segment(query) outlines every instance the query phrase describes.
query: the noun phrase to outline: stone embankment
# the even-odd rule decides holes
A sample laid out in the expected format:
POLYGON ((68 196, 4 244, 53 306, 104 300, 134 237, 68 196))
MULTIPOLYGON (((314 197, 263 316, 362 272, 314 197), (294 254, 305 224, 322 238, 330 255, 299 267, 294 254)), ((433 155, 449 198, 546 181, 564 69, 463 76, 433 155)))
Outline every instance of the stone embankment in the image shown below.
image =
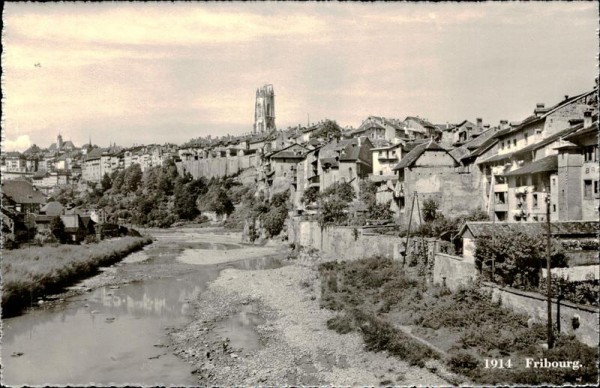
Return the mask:
POLYGON ((200 385, 353 385, 447 385, 449 383, 427 369, 411 366, 384 353, 365 352, 362 338, 356 333, 341 335, 327 328, 326 322, 335 313, 319 308, 320 286, 317 276, 315 257, 301 256, 295 264, 276 269, 253 271, 245 271, 230 269, 224 270, 195 303, 195 314, 193 322, 183 329, 171 331, 173 351, 192 364, 200 385), (223 323, 250 306, 261 317, 253 329, 258 341, 250 349, 219 333, 223 323))

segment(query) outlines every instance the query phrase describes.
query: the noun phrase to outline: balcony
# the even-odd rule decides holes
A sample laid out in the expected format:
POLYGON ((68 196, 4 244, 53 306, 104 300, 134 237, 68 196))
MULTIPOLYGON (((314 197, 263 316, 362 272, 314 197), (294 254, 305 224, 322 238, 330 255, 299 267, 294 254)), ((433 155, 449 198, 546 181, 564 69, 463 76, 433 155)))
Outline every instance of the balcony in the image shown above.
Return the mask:
POLYGON ((507 192, 508 190, 508 184, 506 183, 498 184, 498 183, 494 185, 494 192, 507 192))
POLYGON ((510 209, 508 209, 508 204, 506 203, 495 203, 494 206, 494 210, 497 212, 506 212, 510 209))
POLYGON ((534 187, 532 186, 518 186, 520 187, 516 187, 515 192, 516 195, 526 195, 534 190, 534 187))
POLYGON ((398 161, 398 159, 395 154, 388 155, 386 154, 379 154, 378 156, 378 160, 383 161, 398 161))

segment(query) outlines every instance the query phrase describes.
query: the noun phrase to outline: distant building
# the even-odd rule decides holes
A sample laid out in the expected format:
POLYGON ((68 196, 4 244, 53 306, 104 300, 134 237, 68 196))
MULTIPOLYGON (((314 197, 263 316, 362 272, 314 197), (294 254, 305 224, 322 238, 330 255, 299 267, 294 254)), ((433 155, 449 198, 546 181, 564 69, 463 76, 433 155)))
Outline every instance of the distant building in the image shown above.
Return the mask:
POLYGON ((258 133, 269 132, 276 129, 275 122, 275 103, 274 99, 275 97, 273 87, 272 85, 265 85, 256 91, 255 113, 254 128, 254 133, 258 133))
POLYGON ((46 197, 28 181, 19 179, 2 182, 1 189, 3 196, 7 203, 2 202, 2 206, 12 209, 19 213, 30 213, 37 214, 46 202, 46 197))

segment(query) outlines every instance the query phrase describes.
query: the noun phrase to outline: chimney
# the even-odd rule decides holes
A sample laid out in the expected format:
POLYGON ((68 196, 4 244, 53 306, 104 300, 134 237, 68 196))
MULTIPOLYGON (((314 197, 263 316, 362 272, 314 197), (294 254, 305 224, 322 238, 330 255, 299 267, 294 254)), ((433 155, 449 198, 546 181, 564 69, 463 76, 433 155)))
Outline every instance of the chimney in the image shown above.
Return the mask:
POLYGON ((504 129, 508 127, 508 120, 502 119, 504 120, 500 120, 500 129, 504 129))
POLYGON ((476 121, 477 126, 481 131, 482 126, 483 128, 482 118, 477 118, 476 121))
POLYGON ((545 105, 544 103, 537 103, 536 105, 536 109, 534 110, 534 114, 537 116, 546 112, 545 105))
POLYGON ((585 111, 584 114, 584 128, 587 128, 592 126, 592 111, 585 111))
POLYGON ((565 100, 568 100, 569 99, 569 95, 565 95, 565 100))

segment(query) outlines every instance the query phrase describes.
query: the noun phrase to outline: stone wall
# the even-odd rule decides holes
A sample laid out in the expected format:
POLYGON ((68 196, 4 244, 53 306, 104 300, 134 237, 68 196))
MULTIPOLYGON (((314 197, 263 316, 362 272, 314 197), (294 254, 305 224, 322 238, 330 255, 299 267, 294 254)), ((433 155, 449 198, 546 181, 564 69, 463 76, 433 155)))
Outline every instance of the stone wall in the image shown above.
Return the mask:
MULTIPOLYGON (((419 202, 422 207, 425 200, 433 198, 439 205, 439 210, 442 214, 455 216, 461 214, 466 214, 475 209, 482 209, 482 204, 480 190, 481 181, 479 173, 467 172, 461 172, 453 167, 420 167, 409 171, 405 170, 405 179, 406 205, 403 222, 407 225, 410 215, 410 211, 413 195, 416 190, 419 196, 419 202)), ((413 222, 419 222, 419 216, 416 206, 413 213, 413 222)))
POLYGON ((245 169, 252 167, 257 167, 259 159, 256 155, 245 155, 243 156, 237 156, 210 158, 195 160, 187 160, 176 163, 179 175, 182 175, 184 171, 189 172, 193 177, 195 179, 202 177, 209 179, 215 177, 221 177, 233 175, 238 173, 245 169))
MULTIPOLYGON (((561 332, 573 334, 581 341, 586 344, 594 347, 598 345, 599 327, 599 309, 595 307, 578 305, 567 301, 561 301, 560 306, 560 312, 561 332), (573 328, 572 321, 574 317, 578 318, 580 326, 576 329, 573 328)), ((516 312, 526 314, 531 317, 534 321, 541 322, 546 322, 547 318, 547 301, 546 297, 540 294, 531 292, 526 292, 505 287, 500 287, 491 283, 485 283, 484 288, 492 291, 492 295, 494 302, 500 299, 503 306, 511 309, 516 312)), ((556 299, 552 300, 552 309, 553 321, 557 323, 557 308, 556 299)))
MULTIPOLYGON (((572 267, 560 268, 552 268, 551 271, 552 275, 567 279, 571 281, 581 281, 593 279, 600 279, 600 266, 596 264, 597 265, 589 265, 572 267)), ((542 276, 546 277, 547 270, 542 268, 542 276)))
POLYGON ((434 284, 445 284, 450 290, 454 291, 462 285, 466 285, 477 277, 478 273, 474 263, 461 257, 436 252, 434 257, 433 280, 434 284))
MULTIPOLYGON (((369 234, 359 227, 325 227, 322 234, 321 229, 316 221, 305 221, 293 220, 288 225, 288 237, 289 241, 294 243, 298 246, 310 247, 338 257, 343 260, 351 260, 374 256, 380 256, 390 258, 397 260, 401 260, 400 250, 406 242, 406 238, 394 236, 369 234)), ((411 239, 409 246, 414 245, 411 239)))
MULTIPOLYGON (((574 334, 581 341, 591 346, 597 346, 599 331, 599 311, 597 307, 579 305, 565 301, 561 301, 560 308, 561 331, 574 334), (580 325, 578 329, 573 328, 572 317, 578 317, 580 325)), ((484 283, 483 288, 491 291, 493 300, 497 301, 501 298, 502 305, 518 313, 526 314, 537 322, 546 322, 547 316, 547 300, 545 296, 538 293, 521 291, 507 287, 501 287, 492 283, 484 283)), ((466 261, 460 257, 436 253, 433 274, 433 280, 435 284, 445 284, 450 290, 454 291, 462 285, 466 285, 476 278, 478 274, 476 268, 472 262, 466 261)), ((556 323, 557 311, 557 304, 554 298, 552 305, 553 319, 556 323)))

